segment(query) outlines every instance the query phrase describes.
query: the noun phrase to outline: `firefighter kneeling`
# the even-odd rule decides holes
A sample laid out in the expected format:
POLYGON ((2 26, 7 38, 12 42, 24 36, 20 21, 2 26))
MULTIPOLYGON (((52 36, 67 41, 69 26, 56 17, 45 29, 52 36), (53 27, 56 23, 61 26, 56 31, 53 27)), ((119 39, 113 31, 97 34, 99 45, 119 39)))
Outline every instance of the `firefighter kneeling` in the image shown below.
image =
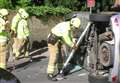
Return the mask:
MULTIPOLYGON (((47 74, 48 79, 53 81, 57 81, 57 80, 54 75, 56 67, 57 60, 58 54, 58 50, 60 43, 58 42, 62 42, 66 44, 72 48, 75 49, 77 48, 76 44, 72 41, 73 39, 72 33, 72 29, 79 28, 80 28, 80 26, 81 22, 79 18, 74 18, 69 21, 63 22, 62 22, 58 24, 53 28, 52 28, 51 32, 48 36, 48 40, 47 38, 48 44, 48 48, 50 53, 48 65, 47 72, 48 76, 47 74)), ((59 63, 58 66, 59 69, 61 67, 62 68, 63 63, 59 63)))

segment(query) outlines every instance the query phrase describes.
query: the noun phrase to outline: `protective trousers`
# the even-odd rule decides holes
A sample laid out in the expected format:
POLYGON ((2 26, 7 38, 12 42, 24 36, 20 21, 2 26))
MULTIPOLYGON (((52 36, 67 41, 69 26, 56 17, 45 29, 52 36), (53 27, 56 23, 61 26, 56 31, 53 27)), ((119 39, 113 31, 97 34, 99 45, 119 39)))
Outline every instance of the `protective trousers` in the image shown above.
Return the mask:
POLYGON ((29 54, 29 40, 27 38, 23 38, 19 39, 20 38, 15 38, 14 40, 13 49, 13 53, 14 53, 16 58, 18 58, 22 53, 26 58, 29 54))
POLYGON ((8 52, 7 47, 7 43, 5 42, 1 43, 0 44, 0 68, 6 69, 7 62, 6 59, 8 52))
POLYGON ((17 53, 17 49, 18 39, 16 37, 12 39, 14 40, 13 47, 13 53, 15 57, 19 56, 19 53, 17 53))
POLYGON ((63 64, 63 60, 61 56, 61 50, 60 49, 61 47, 60 43, 57 42, 55 45, 48 43, 48 47, 50 55, 49 58, 48 66, 47 71, 48 74, 54 74, 56 69, 58 68, 58 69, 62 68, 63 64))

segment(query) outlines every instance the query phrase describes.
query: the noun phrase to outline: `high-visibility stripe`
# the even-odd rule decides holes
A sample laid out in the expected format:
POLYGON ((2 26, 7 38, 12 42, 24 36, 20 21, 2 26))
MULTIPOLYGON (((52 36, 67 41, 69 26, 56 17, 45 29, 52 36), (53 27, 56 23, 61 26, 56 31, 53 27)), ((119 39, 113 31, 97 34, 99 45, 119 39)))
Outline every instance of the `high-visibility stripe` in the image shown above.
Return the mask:
POLYGON ((17 50, 15 53, 15 57, 19 57, 20 54, 17 50))
POLYGON ((51 65, 48 65, 47 73, 49 73, 53 74, 55 70, 55 66, 51 65))
POLYGON ((6 69, 6 64, 2 63, 0 63, 0 68, 6 69))

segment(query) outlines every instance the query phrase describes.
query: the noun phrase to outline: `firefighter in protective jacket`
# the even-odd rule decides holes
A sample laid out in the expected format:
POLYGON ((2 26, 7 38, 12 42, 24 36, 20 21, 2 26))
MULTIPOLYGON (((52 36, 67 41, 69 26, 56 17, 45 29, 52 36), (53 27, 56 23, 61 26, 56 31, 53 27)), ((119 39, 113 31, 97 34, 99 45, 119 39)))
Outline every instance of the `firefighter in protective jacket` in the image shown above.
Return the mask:
POLYGON ((6 65, 7 61, 6 60, 8 52, 7 43, 8 45, 7 41, 8 43, 8 32, 6 30, 6 24, 8 23, 7 18, 8 14, 8 10, 6 9, 0 9, 0 68, 6 69, 6 65))
POLYGON ((18 12, 14 17, 12 21, 12 26, 11 27, 14 38, 13 50, 14 56, 15 54, 15 59, 18 59, 21 54, 23 53, 24 55, 24 57, 28 57, 29 53, 28 55, 29 45, 29 41, 28 37, 30 33, 29 30, 28 23, 27 18, 28 20, 29 14, 22 8, 21 7, 18 11, 18 12))
POLYGON ((77 47, 73 41, 72 30, 72 29, 79 28, 81 23, 81 22, 79 18, 72 18, 70 21, 62 22, 58 24, 53 28, 51 30, 50 34, 48 36, 48 40, 47 38, 49 53, 50 53, 48 65, 47 72, 48 79, 55 81, 56 79, 54 78, 54 74, 56 66, 56 62, 58 54, 59 42, 62 42, 66 44, 72 48, 75 49, 77 47))

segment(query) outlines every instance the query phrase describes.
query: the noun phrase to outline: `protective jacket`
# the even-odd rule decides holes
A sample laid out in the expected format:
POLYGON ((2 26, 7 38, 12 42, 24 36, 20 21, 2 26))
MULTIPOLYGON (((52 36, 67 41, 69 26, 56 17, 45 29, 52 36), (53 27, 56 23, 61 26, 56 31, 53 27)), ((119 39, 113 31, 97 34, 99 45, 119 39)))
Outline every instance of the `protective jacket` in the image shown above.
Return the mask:
POLYGON ((21 19, 18 24, 17 33, 17 38, 24 38, 28 37, 30 33, 28 25, 27 20, 23 19, 21 19))
POLYGON ((71 47, 73 46, 73 44, 72 39, 73 41, 71 33, 70 22, 63 22, 61 23, 60 23, 54 27, 51 31, 52 33, 58 37, 60 37, 65 43, 71 47))
POLYGON ((15 15, 12 21, 11 30, 12 30, 16 33, 17 33, 17 29, 18 23, 19 22, 21 18, 19 13, 17 13, 16 16, 15 15))
POLYGON ((3 42, 7 41, 8 37, 8 34, 5 29, 6 23, 4 19, 0 17, 0 42, 3 42))

